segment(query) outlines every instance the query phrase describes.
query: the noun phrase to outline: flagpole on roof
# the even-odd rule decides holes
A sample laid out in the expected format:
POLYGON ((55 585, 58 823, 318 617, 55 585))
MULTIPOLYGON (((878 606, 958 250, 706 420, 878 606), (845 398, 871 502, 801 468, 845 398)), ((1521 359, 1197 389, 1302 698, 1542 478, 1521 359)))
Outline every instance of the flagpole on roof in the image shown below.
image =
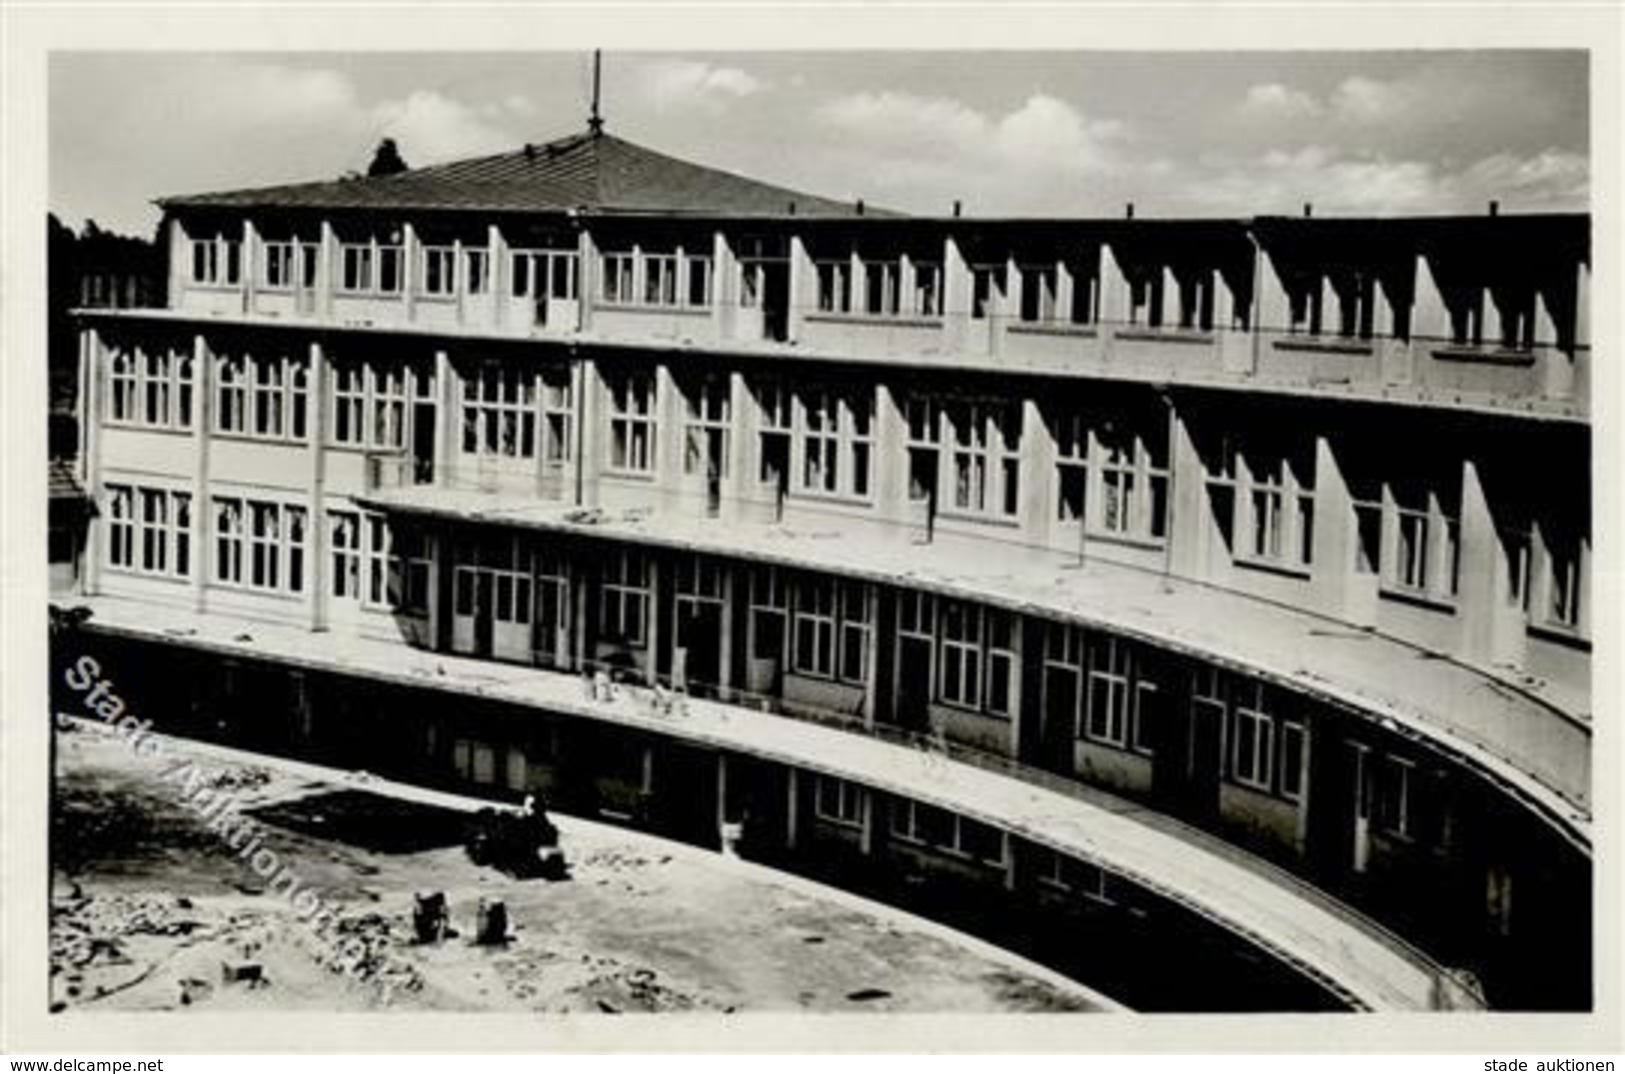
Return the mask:
POLYGON ((588 122, 589 128, 594 136, 602 133, 604 122, 600 110, 601 86, 601 50, 594 49, 593 53, 592 66, 592 86, 591 107, 588 122))

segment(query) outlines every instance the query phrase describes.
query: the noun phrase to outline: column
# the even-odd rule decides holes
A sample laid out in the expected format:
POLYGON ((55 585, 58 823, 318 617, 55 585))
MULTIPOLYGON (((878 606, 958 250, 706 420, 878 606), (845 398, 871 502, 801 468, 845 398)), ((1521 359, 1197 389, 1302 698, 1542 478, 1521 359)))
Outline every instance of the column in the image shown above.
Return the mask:
POLYGON ((1459 528, 1459 583, 1456 598, 1457 654, 1468 663, 1521 667, 1527 645, 1523 607, 1512 600, 1510 571, 1476 464, 1469 460, 1463 463, 1459 528))
POLYGON ((728 373, 729 393, 729 425, 727 445, 727 471, 723 486, 723 518, 738 519, 747 510, 755 475, 758 419, 757 409, 744 374, 736 369, 728 373))
POLYGON ((215 374, 212 358, 203 335, 199 333, 193 338, 193 419, 194 470, 192 484, 194 516, 194 557, 196 561, 191 581, 191 594, 195 610, 201 613, 207 610, 208 573, 212 559, 215 515, 209 497, 209 460, 216 401, 214 388, 215 374))
POLYGON ((1131 291, 1127 280, 1112 249, 1103 243, 1099 249, 1099 276, 1100 284, 1099 321, 1103 324, 1115 326, 1129 323, 1131 315, 1131 291))
POLYGON ((439 652, 443 647, 442 641, 448 628, 443 591, 447 588, 446 581, 450 571, 448 542, 438 528, 427 533, 427 544, 430 561, 430 574, 428 590, 427 610, 429 649, 439 652))
POLYGON ((878 384, 873 438, 873 483, 878 514, 886 522, 898 528, 898 537, 907 539, 909 522, 907 432, 903 401, 889 383, 878 384))
POLYGON ((1374 625, 1377 611, 1376 575, 1358 574, 1359 529, 1352 497, 1331 444, 1327 437, 1319 435, 1316 439, 1313 506, 1314 517, 1311 547, 1312 560, 1310 589, 1315 606, 1327 615, 1360 625, 1374 625))
POLYGON ((316 285, 316 309, 319 317, 330 320, 333 316, 334 295, 338 282, 337 274, 339 253, 336 235, 329 221, 325 219, 320 224, 320 243, 317 262, 316 285))
POLYGON ((104 552, 106 519, 100 513, 105 509, 102 491, 101 443, 105 393, 105 362, 97 329, 88 328, 81 331, 80 394, 81 404, 79 409, 81 455, 86 493, 90 498, 93 510, 87 521, 85 546, 83 551, 82 590, 86 596, 97 596, 104 552))
POLYGON ((940 301, 942 314, 944 352, 950 355, 958 355, 968 349, 972 293, 971 272, 957 242, 950 235, 945 241, 940 301))
POLYGON ((598 506, 600 500, 600 477, 603 467, 602 450, 604 437, 602 428, 603 386, 594 359, 582 357, 578 364, 579 371, 578 390, 576 396, 577 440, 579 505, 586 507, 598 506))
POLYGON ((462 394, 454 368, 445 349, 436 349, 435 354, 436 416, 434 471, 437 483, 449 487, 454 484, 459 476, 456 472, 454 444, 458 443, 459 424, 457 412, 462 394))
POLYGON ((510 286, 511 260, 505 238, 498 226, 492 223, 487 229, 486 307, 483 313, 484 323, 494 329, 504 328, 506 301, 510 286))
POLYGON ((654 498, 662 507, 680 505, 686 509, 694 505, 680 503, 685 498, 684 461, 686 413, 682 393, 669 365, 661 361, 655 367, 655 391, 654 412, 656 417, 655 444, 655 479, 654 498))
POLYGON ((578 312, 578 332, 590 332, 593 326, 593 311, 596 304, 600 265, 598 249, 592 234, 583 226, 578 237, 577 302, 578 312))
POLYGON ((717 759, 716 788, 716 820, 719 842, 722 852, 728 857, 736 857, 737 853, 726 833, 728 822, 727 797, 728 769, 726 752, 718 750, 717 759))
POLYGON ((1037 398, 1027 394, 1021 401, 1021 448, 1018 464, 1019 495, 1018 522, 1024 543, 1049 544, 1056 510, 1053 500, 1056 447, 1054 437, 1037 398))
POLYGON ((178 309, 182 307, 190 263, 189 237, 179 217, 170 216, 167 222, 169 254, 167 281, 167 308, 178 309))
POLYGON ((308 434, 309 494, 306 552, 307 611, 311 630, 322 631, 328 628, 328 588, 327 579, 329 534, 325 514, 325 475, 326 423, 330 386, 324 350, 319 340, 309 344, 309 363, 306 425, 308 434))
POLYGON ((245 218, 242 225, 242 230, 240 270, 241 274, 242 312, 246 314, 254 314, 256 306, 258 253, 257 231, 251 219, 245 218))
POLYGON ((732 339, 736 334, 735 324, 737 308, 738 264, 724 233, 720 230, 714 233, 712 247, 711 315, 714 338, 719 341, 732 339))
POLYGON ((792 235, 790 239, 790 253, 788 271, 789 308, 787 319, 787 341, 793 343, 799 341, 803 334, 803 318, 813 303, 813 289, 816 285, 816 274, 810 258, 800 235, 792 235))
POLYGON ((1441 292, 1434 280, 1431 268, 1425 256, 1419 255, 1416 262, 1415 284, 1411 334, 1413 342, 1428 346, 1449 342, 1452 338, 1451 320, 1441 292))
POLYGON ((1208 560, 1213 523, 1207 496, 1205 466, 1197 449, 1190 425, 1190 416, 1169 402, 1169 501, 1168 570, 1171 575, 1204 580, 1209 575, 1208 560))

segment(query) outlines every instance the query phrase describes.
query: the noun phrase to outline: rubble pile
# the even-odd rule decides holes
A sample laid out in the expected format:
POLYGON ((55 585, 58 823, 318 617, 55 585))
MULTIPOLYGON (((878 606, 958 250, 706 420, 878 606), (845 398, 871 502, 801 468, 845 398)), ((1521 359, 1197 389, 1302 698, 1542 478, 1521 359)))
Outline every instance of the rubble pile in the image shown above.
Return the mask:
POLYGON ((395 949, 412 942, 410 926, 374 911, 364 914, 339 917, 324 939, 312 938, 313 954, 317 963, 333 973, 343 973, 364 984, 376 987, 391 994, 422 991, 424 980, 417 968, 394 953, 395 949))

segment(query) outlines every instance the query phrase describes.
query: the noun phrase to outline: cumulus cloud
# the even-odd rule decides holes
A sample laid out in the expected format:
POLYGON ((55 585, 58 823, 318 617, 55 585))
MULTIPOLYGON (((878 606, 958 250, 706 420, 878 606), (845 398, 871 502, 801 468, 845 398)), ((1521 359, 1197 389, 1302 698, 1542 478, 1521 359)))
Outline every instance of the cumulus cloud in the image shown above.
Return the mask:
POLYGON ((1292 213, 1306 201, 1325 214, 1384 215, 1439 212, 1480 213, 1491 199, 1513 212, 1584 210, 1586 206, 1590 167, 1582 155, 1552 150, 1526 157, 1501 152, 1454 169, 1431 161, 1374 156, 1352 156, 1322 145, 1289 151, 1273 150, 1251 158, 1204 160, 1196 171, 1187 175, 1193 204, 1202 211, 1225 215, 1292 213))
POLYGON ((1254 84, 1247 90, 1241 106, 1242 112, 1250 118, 1274 119, 1307 117, 1319 115, 1322 111, 1320 103, 1308 93, 1277 82, 1254 84))
POLYGON ((1006 211, 1051 211, 1075 203, 1088 176, 1115 166, 1114 146, 1125 133, 1120 123, 1088 117, 1069 102, 1045 93, 1034 93, 1012 111, 992 115, 954 98, 887 91, 849 94, 826 100, 814 113, 819 125, 842 147, 836 171, 862 175, 880 195, 893 191, 936 208, 963 197, 1006 211))
POLYGON ((491 153, 513 148, 516 139, 510 132, 481 118, 475 108, 436 92, 418 90, 404 98, 382 101, 371 110, 370 117, 380 136, 394 137, 407 161, 414 166, 467 156, 491 153))
POLYGON ((768 83, 739 67, 718 65, 704 61, 683 59, 660 59, 644 63, 634 72, 633 81, 641 99, 658 110, 698 107, 709 110, 719 110, 728 102, 753 96, 768 88, 768 83))

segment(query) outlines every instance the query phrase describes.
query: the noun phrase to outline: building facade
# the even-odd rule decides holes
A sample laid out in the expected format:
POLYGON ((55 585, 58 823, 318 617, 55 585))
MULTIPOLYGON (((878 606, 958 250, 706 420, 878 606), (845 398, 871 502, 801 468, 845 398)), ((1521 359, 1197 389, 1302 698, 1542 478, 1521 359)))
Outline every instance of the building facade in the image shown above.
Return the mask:
POLYGON ((82 313, 83 460, 95 511, 78 595, 94 612, 80 641, 144 681, 159 724, 554 802, 828 876, 1040 954, 1134 1006, 1590 1006, 1589 219, 1579 216, 1388 219, 1115 220, 911 218, 771 187, 594 132, 501 155, 382 177, 167 199, 167 305, 82 313), (1142 965, 1153 950, 1184 967, 1177 982, 1142 965))

